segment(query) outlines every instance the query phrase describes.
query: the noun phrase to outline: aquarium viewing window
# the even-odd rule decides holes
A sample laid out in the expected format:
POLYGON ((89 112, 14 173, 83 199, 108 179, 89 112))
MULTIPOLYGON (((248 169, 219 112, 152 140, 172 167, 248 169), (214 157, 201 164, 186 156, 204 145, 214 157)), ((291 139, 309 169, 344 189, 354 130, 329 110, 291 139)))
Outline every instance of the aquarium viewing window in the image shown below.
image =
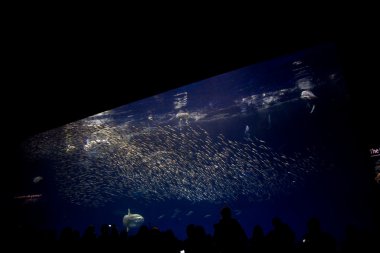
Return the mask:
POLYGON ((231 207, 233 216, 240 222, 249 236, 256 223, 262 225, 267 233, 271 229, 272 217, 279 217, 296 231, 298 238, 306 231, 307 219, 317 216, 325 228, 338 237, 342 234, 346 224, 357 223, 367 228, 371 223, 365 201, 361 196, 366 192, 365 180, 360 175, 360 161, 355 155, 356 150, 351 137, 353 133, 347 119, 347 92, 334 45, 322 45, 215 76, 98 114, 31 137, 22 145, 25 151, 22 185, 14 199, 20 210, 20 222, 42 227, 60 229, 68 225, 82 231, 89 225, 114 224, 120 229, 126 229, 133 234, 143 224, 163 230, 172 229, 178 238, 185 239, 187 224, 198 224, 204 226, 207 233, 213 234, 213 226, 220 218, 219 210, 225 206, 231 207))

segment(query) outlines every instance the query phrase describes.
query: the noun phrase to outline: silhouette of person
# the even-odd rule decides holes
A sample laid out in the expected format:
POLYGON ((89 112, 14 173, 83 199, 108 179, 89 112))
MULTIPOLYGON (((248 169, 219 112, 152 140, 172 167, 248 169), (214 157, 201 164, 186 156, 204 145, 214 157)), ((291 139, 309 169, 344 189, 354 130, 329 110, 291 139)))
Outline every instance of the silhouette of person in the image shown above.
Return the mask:
POLYGON ((254 252, 258 253, 263 252, 266 250, 265 247, 265 236, 263 228, 259 225, 255 225, 254 229, 253 229, 251 238, 250 239, 250 252, 254 252))
POLYGON ((351 224, 350 224, 346 226, 345 233, 345 237, 342 243, 342 247, 341 252, 370 252, 370 250, 366 251, 364 250, 366 246, 368 247, 362 237, 361 233, 357 227, 351 224))
POLYGON ((273 229, 270 231, 266 237, 267 244, 270 250, 270 252, 281 252, 279 251, 287 252, 291 252, 294 250, 295 246, 295 234, 287 223, 283 223, 281 219, 275 216, 272 220, 273 229))
POLYGON ((82 237, 82 239, 84 242, 93 243, 96 239, 95 226, 93 225, 89 225, 86 229, 82 237))
POLYGON ((335 240, 332 236, 325 232, 321 230, 319 220, 316 218, 310 218, 307 225, 308 229, 302 240, 302 248, 303 252, 335 252, 336 250, 336 245, 335 240))
POLYGON ((246 245, 247 241, 247 237, 243 229, 239 223, 236 219, 232 218, 231 210, 228 206, 221 209, 221 217, 220 221, 216 224, 214 224, 214 239, 218 252, 228 253, 231 252, 244 252, 246 245))
POLYGON ((192 224, 189 224, 186 229, 187 237, 184 242, 184 248, 186 253, 195 253, 212 252, 212 241, 210 237, 206 235, 206 233, 203 227, 192 224))

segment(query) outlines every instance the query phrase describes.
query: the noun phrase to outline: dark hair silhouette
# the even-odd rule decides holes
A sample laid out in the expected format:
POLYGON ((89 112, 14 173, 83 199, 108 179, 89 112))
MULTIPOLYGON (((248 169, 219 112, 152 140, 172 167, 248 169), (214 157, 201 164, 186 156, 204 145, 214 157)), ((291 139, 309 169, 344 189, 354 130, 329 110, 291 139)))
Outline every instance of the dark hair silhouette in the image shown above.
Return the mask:
POLYGON ((292 230, 288 224, 282 222, 282 221, 279 217, 275 217, 272 219, 272 223, 273 227, 266 237, 268 248, 269 248, 271 252, 281 252, 279 251, 289 252, 294 251, 295 247, 295 234, 292 230))
POLYGON ((218 252, 244 252, 247 246, 247 238, 245 233, 243 229, 239 223, 236 219, 232 218, 231 211, 230 207, 225 207, 220 211, 221 219, 218 223, 214 225, 214 239, 218 252))
POLYGON ((320 222, 318 218, 314 217, 310 218, 307 224, 307 231, 304 236, 302 240, 302 244, 301 249, 305 252, 335 252, 336 250, 336 245, 335 240, 332 236, 325 232, 321 230, 320 222))

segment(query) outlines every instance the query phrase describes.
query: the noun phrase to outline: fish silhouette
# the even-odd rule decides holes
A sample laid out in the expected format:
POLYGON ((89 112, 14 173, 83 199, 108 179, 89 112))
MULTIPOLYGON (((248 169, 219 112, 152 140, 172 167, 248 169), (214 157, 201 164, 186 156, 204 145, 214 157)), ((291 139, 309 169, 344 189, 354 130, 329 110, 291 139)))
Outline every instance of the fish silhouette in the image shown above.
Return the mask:
POLYGON ((139 214, 132 214, 130 211, 130 209, 128 209, 128 214, 123 217, 123 223, 126 228, 127 233, 131 227, 132 228, 133 228, 141 226, 143 224, 144 220, 143 216, 139 214))

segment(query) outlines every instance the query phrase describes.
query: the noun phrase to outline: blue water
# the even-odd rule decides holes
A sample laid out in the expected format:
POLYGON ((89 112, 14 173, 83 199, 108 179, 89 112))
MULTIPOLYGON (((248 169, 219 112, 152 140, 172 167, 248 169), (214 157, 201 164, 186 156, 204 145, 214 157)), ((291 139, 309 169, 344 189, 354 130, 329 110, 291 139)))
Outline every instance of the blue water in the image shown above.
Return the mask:
MULTIPOLYGON (((306 230, 306 221, 313 216, 320 218, 322 226, 339 238, 343 235, 345 225, 352 223, 365 227, 371 227, 371 215, 366 196, 369 192, 365 176, 360 169, 362 158, 357 155, 354 132, 350 126, 347 95, 343 78, 333 47, 329 45, 303 51, 292 55, 237 70, 108 111, 35 136, 26 142, 24 184, 18 195, 41 194, 41 198, 31 203, 18 200, 21 218, 19 222, 34 223, 39 226, 60 229, 65 226, 72 226, 82 232, 89 224, 93 224, 99 229, 102 224, 116 224, 119 229, 123 229, 122 220, 128 209, 144 217, 145 225, 163 230, 172 229, 178 238, 184 239, 187 224, 203 225, 209 234, 213 234, 213 224, 218 223, 220 209, 225 206, 231 207, 233 215, 242 225, 249 237, 255 224, 263 226, 265 233, 270 231, 272 217, 279 217, 294 229, 299 239, 306 230), (305 98, 300 95, 304 90, 313 95, 305 98), (31 180, 38 176, 44 178, 35 184, 31 180)), ((132 235, 139 229, 131 229, 132 235)))

